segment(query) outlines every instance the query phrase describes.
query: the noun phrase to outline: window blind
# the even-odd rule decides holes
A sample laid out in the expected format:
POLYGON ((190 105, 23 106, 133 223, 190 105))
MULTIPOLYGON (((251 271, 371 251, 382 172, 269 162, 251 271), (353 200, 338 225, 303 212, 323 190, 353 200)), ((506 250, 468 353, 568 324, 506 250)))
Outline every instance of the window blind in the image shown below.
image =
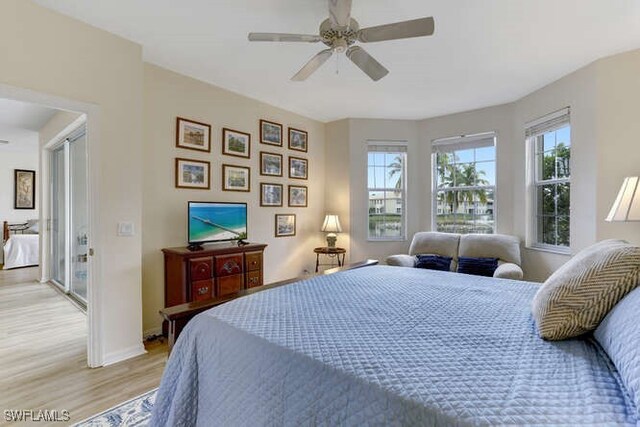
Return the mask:
POLYGON ((448 153, 460 150, 465 150, 469 149, 491 147, 495 145, 495 140, 496 134, 494 132, 480 134, 456 137, 437 139, 432 141, 432 153, 448 153))
POLYGON ((394 153, 401 152, 407 152, 407 146, 399 144, 389 143, 368 142, 367 148, 369 152, 390 152, 394 153))
POLYGON ((570 121, 570 108, 567 107, 530 122, 526 124, 525 135, 528 138, 543 134, 557 129, 567 125, 570 121))

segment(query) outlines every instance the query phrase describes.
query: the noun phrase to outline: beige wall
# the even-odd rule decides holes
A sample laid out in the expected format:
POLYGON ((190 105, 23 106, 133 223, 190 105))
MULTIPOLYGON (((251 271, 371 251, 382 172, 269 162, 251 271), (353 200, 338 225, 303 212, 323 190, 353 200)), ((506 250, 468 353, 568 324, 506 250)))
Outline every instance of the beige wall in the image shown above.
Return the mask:
MULTIPOLYGON (((35 210, 14 209, 14 169, 36 170, 36 180, 39 176, 38 132, 30 130, 5 126, 0 126, 0 139, 8 140, 10 143, 6 145, 0 143, 0 183, 2 190, 0 190, 0 223, 4 221, 15 222, 37 219, 40 206, 39 200, 36 201, 35 210)), ((42 189, 36 182, 36 199, 42 189)), ((0 261, 3 255, 0 254, 0 261)))
MULTIPOLYGON (((605 223, 604 219, 613 201, 624 176, 637 175, 640 162, 640 149, 636 141, 640 126, 637 116, 637 105, 640 98, 640 49, 599 60, 513 103, 509 104, 419 121, 351 120, 328 123, 328 152, 339 148, 340 141, 349 141, 349 159, 339 155, 332 166, 335 171, 350 168, 349 186, 351 195, 349 208, 341 209, 350 214, 350 246, 353 259, 372 257, 383 259, 387 255, 406 251, 414 231, 431 229, 431 198, 430 143, 437 138, 496 130, 498 136, 497 155, 497 232, 517 235, 525 242, 527 219, 530 211, 526 185, 526 148, 524 133, 526 123, 564 107, 571 106, 572 142, 572 161, 571 240, 574 253, 594 242, 606 238, 623 238, 640 244, 640 227, 633 223, 605 223), (410 158, 408 168, 408 240, 404 242, 366 242, 365 203, 366 197, 365 176, 366 152, 362 143, 367 139, 406 139, 411 141, 409 145, 410 158)), ((523 247, 523 264, 527 279, 542 281, 567 260, 570 256, 528 249, 523 247)))
POLYGON ((143 250, 143 300, 145 333, 157 332, 161 322, 158 312, 164 305, 164 271, 161 247, 186 246, 186 209, 188 200, 247 202, 248 206, 248 241, 268 244, 265 254, 264 269, 266 283, 294 277, 308 270, 313 271, 315 259, 313 248, 323 243, 323 235, 319 232, 325 212, 325 128, 323 124, 146 63, 144 70, 144 96, 145 102, 144 123, 143 250), (175 122, 177 116, 212 124, 212 149, 210 154, 175 148, 175 122), (176 189, 174 185, 174 160, 176 156, 211 161, 211 190, 176 189), (221 191, 221 165, 224 163, 251 167, 251 189, 249 193, 221 191), (251 159, 244 159, 221 154, 221 139, 223 126, 251 134, 251 159), (284 155, 284 178, 259 176, 259 151, 277 152, 284 155), (259 144, 259 122, 261 118, 284 124, 284 147, 259 144), (284 204, 283 208, 259 207, 260 181, 284 184, 284 204), (296 237, 274 238, 275 213, 295 213, 297 220, 297 233, 296 237), (289 155, 309 158, 309 180, 305 181, 288 179, 286 168, 289 155), (287 126, 306 130, 309 134, 309 153, 296 152, 287 149, 287 126), (287 208, 287 184, 307 185, 309 197, 307 208, 287 208))
POLYGON ((90 237, 99 243, 92 264, 101 286, 100 305, 102 314, 103 340, 100 352, 104 361, 114 361, 140 352, 142 331, 141 300, 141 237, 139 231, 135 237, 117 237, 116 230, 118 221, 132 221, 140 231, 142 212, 142 53, 139 45, 22 0, 4 0, 0 7, 0 51, 3 55, 0 70, 0 83, 10 87, 26 89, 70 101, 93 105, 100 112, 89 116, 89 143, 90 158, 101 162, 90 165, 95 179, 92 183, 93 197, 99 200, 99 206, 94 206, 97 234, 90 237))

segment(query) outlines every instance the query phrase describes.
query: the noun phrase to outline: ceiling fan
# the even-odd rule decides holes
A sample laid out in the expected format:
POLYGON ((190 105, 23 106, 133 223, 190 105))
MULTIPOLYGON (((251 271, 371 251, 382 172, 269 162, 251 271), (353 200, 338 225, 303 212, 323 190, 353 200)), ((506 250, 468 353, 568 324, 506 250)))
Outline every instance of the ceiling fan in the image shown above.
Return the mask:
POLYGON ((299 70, 290 80, 297 81, 304 81, 331 57, 333 53, 343 53, 358 67, 373 80, 377 81, 387 75, 389 71, 361 47, 353 45, 355 42, 366 43, 425 36, 431 36, 434 32, 434 19, 429 17, 366 28, 360 29, 357 21, 351 17, 351 10, 352 0, 328 0, 329 10, 329 18, 322 22, 319 29, 319 35, 276 33, 249 33, 248 37, 249 41, 277 42, 307 42, 311 43, 322 42, 329 48, 318 53, 299 70))

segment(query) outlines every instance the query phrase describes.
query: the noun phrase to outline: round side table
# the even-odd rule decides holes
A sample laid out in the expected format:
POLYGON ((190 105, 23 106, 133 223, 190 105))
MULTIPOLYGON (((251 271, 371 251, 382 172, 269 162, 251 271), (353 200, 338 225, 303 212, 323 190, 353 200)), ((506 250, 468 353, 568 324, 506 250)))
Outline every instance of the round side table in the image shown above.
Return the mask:
POLYGON ((333 263, 329 264, 320 264, 320 255, 323 255, 332 259, 334 258, 337 259, 338 267, 343 267, 346 254, 346 249, 337 247, 319 247, 314 249, 314 253, 316 254, 316 263, 315 272, 317 273, 320 265, 334 265, 333 263))

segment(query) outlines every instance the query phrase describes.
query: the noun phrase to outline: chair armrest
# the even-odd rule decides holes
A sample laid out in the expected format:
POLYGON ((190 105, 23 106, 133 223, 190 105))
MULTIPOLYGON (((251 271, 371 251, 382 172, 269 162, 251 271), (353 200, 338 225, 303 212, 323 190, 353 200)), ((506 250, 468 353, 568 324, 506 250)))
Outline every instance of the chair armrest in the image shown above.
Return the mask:
POLYGON ((390 266, 411 267, 415 267, 416 261, 415 256, 408 255, 402 254, 397 255, 393 255, 386 258, 385 263, 390 266))
POLYGON ((520 266, 516 264, 512 263, 504 263, 500 265, 495 271, 493 277, 498 278, 510 279, 517 280, 521 280, 523 277, 523 272, 520 266))

